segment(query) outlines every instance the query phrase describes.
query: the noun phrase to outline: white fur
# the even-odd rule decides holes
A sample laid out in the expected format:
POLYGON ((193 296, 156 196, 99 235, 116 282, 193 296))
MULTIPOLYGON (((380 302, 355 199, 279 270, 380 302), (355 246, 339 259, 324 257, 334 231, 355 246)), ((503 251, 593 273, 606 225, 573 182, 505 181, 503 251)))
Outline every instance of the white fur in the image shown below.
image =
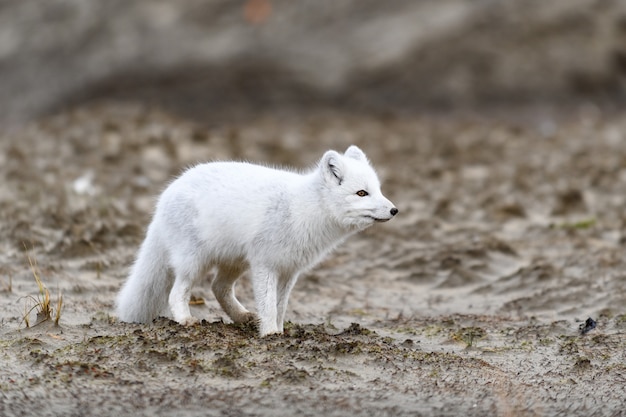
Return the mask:
POLYGON ((189 169, 163 192, 157 204, 155 213, 130 275, 117 298, 117 313, 121 322, 149 322, 162 313, 169 304, 174 320, 183 325, 194 324, 198 320, 191 316, 189 306, 190 294, 194 282, 216 266, 217 273, 212 284, 213 293, 225 312, 235 323, 258 319, 260 335, 282 332, 288 297, 300 272, 317 264, 321 258, 350 235, 371 226, 375 221, 388 221, 398 212, 393 204, 382 195, 378 178, 363 152, 355 146, 350 146, 343 155, 334 151, 326 151, 315 170, 302 174, 239 162, 220 162, 201 164, 189 169), (244 308, 235 297, 234 289, 235 281, 250 268, 256 307, 256 316, 244 308), (367 196, 356 195, 359 190, 367 191, 367 196))

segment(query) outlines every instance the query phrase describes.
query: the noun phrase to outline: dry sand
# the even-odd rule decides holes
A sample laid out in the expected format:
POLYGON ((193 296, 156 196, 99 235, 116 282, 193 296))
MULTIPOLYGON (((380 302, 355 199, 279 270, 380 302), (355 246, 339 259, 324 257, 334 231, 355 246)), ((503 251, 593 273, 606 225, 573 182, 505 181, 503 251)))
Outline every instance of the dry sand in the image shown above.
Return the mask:
MULTIPOLYGON (((401 117, 322 113, 283 120, 261 117, 237 124, 205 127, 162 113, 128 105, 100 106, 71 111, 1 134, 0 145, 0 416, 168 415, 253 416, 416 416, 548 416, 552 415, 619 416, 626 414, 626 275, 625 271, 626 121, 623 113, 610 114, 591 107, 556 114, 529 111, 504 118, 453 114, 401 117), (384 180, 383 191, 401 209, 397 218, 354 237, 298 282, 291 297, 286 334, 259 339, 252 328, 230 325, 210 293, 209 279, 197 286, 194 295, 205 301, 192 311, 205 322, 186 329, 164 318, 148 326, 117 323, 112 306, 148 222, 154 198, 170 179, 191 163, 217 159, 240 159, 306 168, 328 148, 342 150, 353 142, 364 148, 384 180), (62 292, 63 304, 58 327, 50 320, 37 325, 32 311, 27 329, 23 314, 39 293, 27 258, 36 260, 41 278, 50 291, 53 308, 62 292), (591 316, 598 327, 581 336, 578 326, 591 316)), ((238 288, 243 303, 253 308, 249 284, 244 278, 238 288)))

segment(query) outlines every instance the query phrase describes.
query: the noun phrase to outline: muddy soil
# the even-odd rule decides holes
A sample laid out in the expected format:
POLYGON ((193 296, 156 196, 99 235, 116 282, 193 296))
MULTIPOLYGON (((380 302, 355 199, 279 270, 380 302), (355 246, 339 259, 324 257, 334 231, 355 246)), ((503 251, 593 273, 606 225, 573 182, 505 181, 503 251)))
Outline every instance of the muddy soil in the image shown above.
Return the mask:
MULTIPOLYGON (((68 111, 1 134, 0 149, 0 416, 166 415, 189 416, 388 416, 472 416, 625 415, 626 398, 626 214, 626 113, 588 106, 562 111, 509 110, 506 114, 428 114, 400 116, 322 112, 281 118, 262 116, 239 123, 208 127, 137 105, 100 105, 68 111), (401 210, 395 219, 351 238, 318 267, 301 277, 291 296, 285 335, 258 338, 253 328, 231 324, 210 294, 210 277, 195 288, 193 312, 204 321, 186 329, 164 317, 147 326, 118 323, 113 310, 114 298, 124 280, 148 222, 156 194, 186 166, 205 160, 239 159, 308 168, 329 148, 343 150, 352 142, 362 147, 380 172, 384 192, 401 210), (53 317, 36 325, 39 296, 35 274, 49 290, 53 317), (583 335, 579 327, 589 317, 597 323, 583 335), (59 321, 55 324, 60 294, 62 299, 59 321)), ((253 307, 250 285, 244 278, 237 288, 243 304, 253 307)))

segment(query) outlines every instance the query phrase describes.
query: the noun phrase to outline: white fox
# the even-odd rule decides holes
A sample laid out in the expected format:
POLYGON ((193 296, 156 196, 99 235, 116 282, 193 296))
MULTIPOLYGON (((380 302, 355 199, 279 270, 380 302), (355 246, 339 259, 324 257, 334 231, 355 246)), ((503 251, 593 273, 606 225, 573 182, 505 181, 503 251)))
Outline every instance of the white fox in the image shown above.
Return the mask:
POLYGON ((169 303, 174 320, 183 325, 192 325, 198 321, 190 313, 189 302, 193 283, 215 267, 217 271, 211 288, 221 307, 234 322, 257 320, 261 336, 282 332, 288 298, 300 272, 313 266, 347 237, 378 222, 389 221, 399 210, 381 193, 379 179, 363 152, 357 146, 350 146, 343 155, 331 150, 326 152, 315 169, 303 174, 240 162, 217 162, 201 164, 189 169, 167 187, 160 197, 153 218, 130 275, 117 297, 117 313, 120 320, 126 322, 150 322, 163 312, 169 303), (256 315, 248 311, 235 297, 234 287, 237 280, 247 269, 251 269, 251 277, 256 307, 256 315))

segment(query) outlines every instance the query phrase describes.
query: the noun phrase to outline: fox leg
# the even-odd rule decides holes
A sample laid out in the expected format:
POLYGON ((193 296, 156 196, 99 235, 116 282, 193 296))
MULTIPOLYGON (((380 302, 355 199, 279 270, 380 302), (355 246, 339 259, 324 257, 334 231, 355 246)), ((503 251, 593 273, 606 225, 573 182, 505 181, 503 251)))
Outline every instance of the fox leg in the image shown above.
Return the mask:
POLYGON ((261 336, 279 332, 277 324, 277 290, 278 274, 270 269, 265 267, 256 268, 252 266, 252 281, 257 310, 259 327, 259 332, 261 336))
POLYGON ((289 296, 298 278, 298 274, 293 274, 295 275, 281 277, 280 281, 278 282, 277 295, 277 325, 278 331, 282 333, 283 331, 284 320, 287 308, 289 296))
POLYGON ((235 283, 244 271, 244 267, 240 265, 219 265, 217 274, 212 283, 212 290, 217 300, 222 308, 231 319, 236 323, 252 321, 256 319, 255 315, 247 310, 237 299, 235 295, 235 283))
POLYGON ((172 288, 169 295, 169 305, 175 321, 182 325, 188 326, 197 323, 198 319, 192 316, 190 311, 189 304, 191 292, 195 277, 189 273, 177 272, 172 288))

